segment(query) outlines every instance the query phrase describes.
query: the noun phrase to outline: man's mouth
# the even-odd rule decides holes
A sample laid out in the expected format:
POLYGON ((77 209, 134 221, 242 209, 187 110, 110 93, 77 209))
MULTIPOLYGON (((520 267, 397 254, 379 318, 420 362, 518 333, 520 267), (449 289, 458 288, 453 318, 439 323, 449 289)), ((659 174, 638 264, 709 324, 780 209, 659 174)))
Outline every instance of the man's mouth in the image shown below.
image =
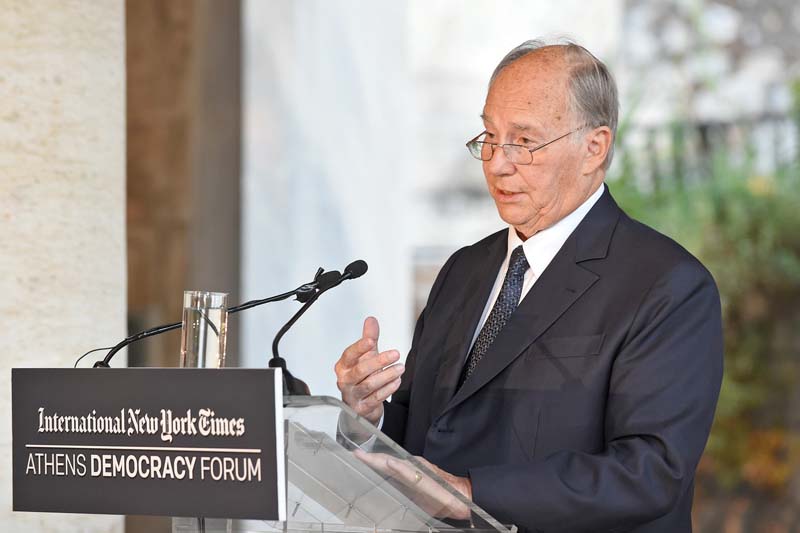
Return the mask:
POLYGON ((514 191, 503 190, 505 189, 496 188, 496 199, 503 201, 512 201, 522 194, 514 191))

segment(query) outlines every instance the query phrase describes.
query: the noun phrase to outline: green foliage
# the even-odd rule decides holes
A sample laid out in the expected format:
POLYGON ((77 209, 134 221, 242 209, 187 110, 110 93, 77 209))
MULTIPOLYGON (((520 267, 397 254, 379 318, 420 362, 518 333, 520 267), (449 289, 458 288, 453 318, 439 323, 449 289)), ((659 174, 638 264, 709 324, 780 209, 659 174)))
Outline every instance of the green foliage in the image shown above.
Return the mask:
POLYGON ((797 462, 798 438, 788 424, 793 410, 800 408, 800 400, 789 401, 800 371, 800 179, 797 165, 787 166, 770 175, 758 175, 749 160, 736 164, 725 154, 718 154, 710 163, 707 174, 692 184, 672 179, 651 193, 643 193, 634 183, 623 162, 622 177, 609 183, 620 205, 632 216, 674 238, 699 258, 713 274, 721 293, 725 346, 725 373, 715 423, 700 472, 724 487, 768 491, 783 490, 797 462))

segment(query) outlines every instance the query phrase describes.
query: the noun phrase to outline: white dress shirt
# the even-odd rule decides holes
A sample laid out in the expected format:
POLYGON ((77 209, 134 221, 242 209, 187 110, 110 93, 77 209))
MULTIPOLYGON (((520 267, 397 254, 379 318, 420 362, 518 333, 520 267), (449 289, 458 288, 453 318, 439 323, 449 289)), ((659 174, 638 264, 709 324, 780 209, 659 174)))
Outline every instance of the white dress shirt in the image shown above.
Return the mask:
POLYGON ((496 278, 494 285, 470 344, 470 349, 465 356, 467 357, 480 331, 488 317, 500 293, 508 268, 511 254, 515 248, 521 244, 526 258, 530 267, 525 273, 520 298, 521 302, 571 234, 602 195, 605 186, 601 185, 586 201, 565 217, 548 228, 538 232, 523 242, 513 226, 509 226, 507 252, 496 278))

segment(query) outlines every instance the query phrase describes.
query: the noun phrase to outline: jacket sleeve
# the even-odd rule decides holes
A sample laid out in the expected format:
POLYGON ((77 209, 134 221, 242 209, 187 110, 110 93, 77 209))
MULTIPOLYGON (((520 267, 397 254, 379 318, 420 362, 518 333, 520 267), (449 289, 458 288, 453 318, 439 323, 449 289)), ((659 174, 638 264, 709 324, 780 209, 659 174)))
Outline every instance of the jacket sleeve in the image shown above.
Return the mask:
POLYGON ((452 254, 439 272, 429 294, 427 302, 416 323, 411 347, 405 362, 406 369, 402 377, 400 387, 393 395, 390 401, 384 401, 384 417, 381 430, 393 440, 401 445, 405 444, 405 431, 412 389, 419 342, 423 334, 427 309, 432 308, 440 292, 446 278, 457 258, 464 251, 464 247, 452 254))
POLYGON ((709 434, 721 383, 723 353, 719 294, 712 277, 699 263, 687 260, 674 267, 654 283, 640 304, 627 335, 612 367, 605 417, 605 449, 597 455, 564 450, 526 464, 488 466, 470 469, 474 502, 491 514, 537 531, 619 531, 652 521, 669 512, 691 483, 709 434))

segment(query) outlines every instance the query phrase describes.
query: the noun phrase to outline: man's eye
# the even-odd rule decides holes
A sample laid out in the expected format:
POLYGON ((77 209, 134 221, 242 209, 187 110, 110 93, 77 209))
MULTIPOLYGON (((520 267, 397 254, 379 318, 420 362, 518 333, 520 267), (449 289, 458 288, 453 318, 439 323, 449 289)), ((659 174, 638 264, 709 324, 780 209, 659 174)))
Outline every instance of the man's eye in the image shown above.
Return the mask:
POLYGON ((533 140, 526 138, 521 138, 519 144, 526 146, 530 146, 528 147, 535 145, 535 143, 533 140))

